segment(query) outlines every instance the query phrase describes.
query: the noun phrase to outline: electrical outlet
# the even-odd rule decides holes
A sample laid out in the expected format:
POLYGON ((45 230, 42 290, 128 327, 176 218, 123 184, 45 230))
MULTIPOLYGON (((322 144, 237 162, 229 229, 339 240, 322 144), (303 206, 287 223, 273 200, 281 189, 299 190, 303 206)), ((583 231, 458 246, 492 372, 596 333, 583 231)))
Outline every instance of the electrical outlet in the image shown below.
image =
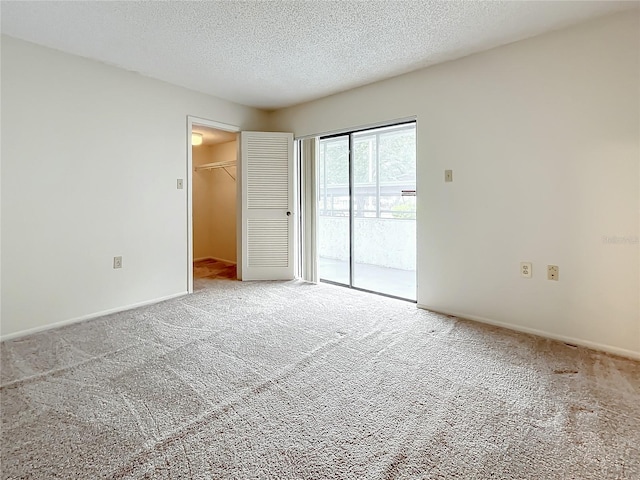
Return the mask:
POLYGON ((452 170, 445 170, 445 182, 452 182, 453 180, 453 175, 452 170))
POLYGON ((548 280, 552 280, 557 281, 559 278, 559 267, 555 265, 549 265, 547 266, 548 280))
POLYGON ((528 262, 521 262, 520 267, 521 276, 525 278, 531 278, 532 276, 532 263, 528 262))
POLYGON ((113 260, 113 267, 114 269, 118 269, 122 268, 122 256, 115 256, 113 260))
POLYGON ((183 179, 177 179, 177 189, 183 189, 183 179))

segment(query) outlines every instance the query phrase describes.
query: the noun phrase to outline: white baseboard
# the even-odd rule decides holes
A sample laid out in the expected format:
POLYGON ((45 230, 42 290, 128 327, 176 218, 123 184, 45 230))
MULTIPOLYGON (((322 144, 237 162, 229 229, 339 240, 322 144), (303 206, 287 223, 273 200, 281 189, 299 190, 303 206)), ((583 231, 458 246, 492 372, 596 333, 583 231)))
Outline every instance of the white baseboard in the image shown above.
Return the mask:
POLYGON ((1 336, 0 341, 9 340, 32 334, 37 333, 75 323, 100 317, 111 314, 125 311, 140 307, 157 303, 186 295, 188 294, 186 292, 166 296, 121 307, 106 310, 49 324, 1 336))
POLYGON ((475 321, 487 324, 551 339, 563 342, 609 353, 638 360, 640 360, 640 352, 625 349, 589 341, 577 338, 560 335, 536 329, 493 320, 487 318, 455 312, 440 310, 436 310, 425 305, 417 304, 418 308, 424 309, 432 312, 475 321))
POLYGON ((215 260, 235 265, 237 264, 237 262, 217 257, 207 256, 206 257, 194 258, 193 261, 194 262, 206 260, 215 260))

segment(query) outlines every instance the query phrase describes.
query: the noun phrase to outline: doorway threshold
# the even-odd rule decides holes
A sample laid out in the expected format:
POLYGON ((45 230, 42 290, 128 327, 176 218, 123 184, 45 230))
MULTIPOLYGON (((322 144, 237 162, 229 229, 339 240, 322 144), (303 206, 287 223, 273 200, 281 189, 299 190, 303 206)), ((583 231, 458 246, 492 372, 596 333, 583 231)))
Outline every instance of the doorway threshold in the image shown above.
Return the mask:
POLYGON ((395 295, 367 289, 358 287, 352 286, 345 284, 324 279, 320 279, 320 282, 323 283, 335 286, 346 288, 376 295, 417 304, 417 300, 412 299, 395 295))

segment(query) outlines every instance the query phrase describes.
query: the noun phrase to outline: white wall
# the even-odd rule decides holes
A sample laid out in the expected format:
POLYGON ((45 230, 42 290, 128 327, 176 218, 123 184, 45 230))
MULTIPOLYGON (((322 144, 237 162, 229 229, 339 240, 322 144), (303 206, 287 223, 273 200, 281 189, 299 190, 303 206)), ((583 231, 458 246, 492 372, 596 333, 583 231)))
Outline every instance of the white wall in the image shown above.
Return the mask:
MULTIPOLYGON (((192 178, 192 188, 193 200, 192 207, 193 229, 193 255, 194 259, 198 259, 207 258, 213 256, 211 241, 212 211, 213 205, 211 197, 211 188, 212 178, 208 171, 194 171, 192 178)), ((211 155, 211 146, 203 145, 192 147, 192 155, 193 167, 212 162, 211 155)))
POLYGON ((418 183, 418 303, 429 308, 576 341, 630 355, 640 356, 639 188, 640 24, 636 10, 534 38, 274 113, 271 127, 303 136, 417 115, 418 183), (520 261, 533 261, 533 279, 519 278, 520 261), (560 267, 560 282, 546 281, 546 264, 554 264, 560 267), (454 183, 443 183, 443 170, 454 170, 454 183), (608 244, 604 238, 614 236, 628 239, 608 244))
POLYGON ((176 178, 186 179, 187 114, 250 129, 264 129, 265 113, 174 86, 113 67, 2 36, 2 257, 2 336, 105 311, 187 292, 187 190, 176 190, 176 178), (122 254, 124 268, 112 270, 112 258, 122 254))
MULTIPOLYGON (((227 167, 228 174, 222 169, 216 169, 208 172, 211 178, 212 220, 211 229, 212 257, 236 263, 237 258, 237 230, 236 226, 237 214, 237 180, 237 167, 227 167)), ((233 160, 237 160, 237 153, 238 145, 236 140, 211 146, 211 150, 213 161, 217 162, 233 160)))

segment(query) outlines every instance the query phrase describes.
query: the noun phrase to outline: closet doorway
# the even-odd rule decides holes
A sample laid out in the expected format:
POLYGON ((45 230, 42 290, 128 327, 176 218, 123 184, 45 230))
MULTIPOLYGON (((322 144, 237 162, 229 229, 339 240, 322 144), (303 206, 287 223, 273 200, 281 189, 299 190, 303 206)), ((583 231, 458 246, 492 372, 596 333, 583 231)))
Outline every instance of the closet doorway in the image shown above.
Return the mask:
POLYGON ((238 132, 214 127, 215 122, 198 123, 194 120, 191 124, 191 158, 192 258, 192 272, 190 276, 190 291, 192 291, 193 279, 208 278, 237 279, 237 178, 238 132))

